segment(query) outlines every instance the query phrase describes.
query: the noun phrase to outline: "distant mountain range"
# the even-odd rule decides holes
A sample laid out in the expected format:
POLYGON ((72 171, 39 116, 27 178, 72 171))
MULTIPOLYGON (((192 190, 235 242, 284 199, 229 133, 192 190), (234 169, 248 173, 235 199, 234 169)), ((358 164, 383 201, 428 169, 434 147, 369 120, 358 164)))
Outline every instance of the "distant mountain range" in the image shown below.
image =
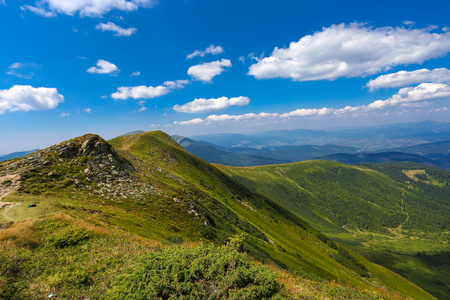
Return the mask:
POLYGON ((256 155, 251 155, 239 153, 235 153, 230 151, 222 150, 217 147, 204 143, 195 141, 191 139, 185 137, 179 136, 172 136, 173 139, 188 152, 201 158, 211 163, 215 163, 234 166, 251 166, 271 164, 278 164, 291 162, 289 160, 275 159, 268 158, 256 155))
MULTIPOLYGON (((430 294, 393 272, 370 262, 338 242, 332 240, 309 225, 290 207, 285 208, 264 194, 259 193, 221 171, 216 167, 190 154, 165 133, 158 131, 123 136, 107 141, 94 134, 86 134, 36 152, 25 157, 0 163, 0 196, 7 207, 0 213, 0 272, 1 276, 0 299, 38 299, 52 291, 59 299, 96 298, 119 299, 155 298, 274 299, 266 296, 266 290, 273 290, 262 275, 253 280, 255 267, 267 262, 277 275, 266 275, 281 282, 274 293, 281 289, 279 298, 292 299, 299 298, 298 286, 307 286, 313 296, 303 298, 370 298, 399 299, 406 296, 416 299, 435 299, 430 294), (197 292, 204 286, 216 288, 203 266, 213 267, 212 273, 227 286, 231 284, 244 290, 240 294, 209 294, 197 292), (242 264, 233 258, 220 265, 216 265, 217 246, 247 252, 242 264), (152 288, 161 290, 160 294, 136 297, 123 293, 126 287, 139 294, 152 288), (242 265, 248 266, 248 271, 232 277, 222 273, 228 269, 232 270, 242 265), (199 263, 188 249, 195 249, 206 263, 199 263), (169 251, 164 259, 153 259, 150 254, 169 251), (165 288, 160 285, 166 282, 179 284, 174 288, 165 288), (156 268, 149 270, 145 262, 156 268), (265 294, 252 297, 258 291, 265 294), (165 269, 172 273, 166 276, 165 269)), ((403 223, 407 216, 397 208, 404 203, 397 195, 413 196, 416 189, 408 190, 398 182, 374 170, 362 173, 357 167, 342 167, 338 163, 313 161, 310 168, 326 175, 318 177, 313 186, 298 182, 295 177, 284 177, 275 171, 270 184, 281 183, 275 191, 287 192, 282 186, 294 187, 290 200, 296 197, 297 188, 311 189, 311 196, 300 201, 323 200, 313 208, 305 207, 305 211, 321 214, 316 217, 327 223, 327 210, 332 198, 326 199, 321 191, 326 188, 327 195, 333 194, 328 186, 343 183, 338 195, 355 194, 350 200, 361 213, 367 208, 378 213, 370 230, 403 223), (357 206, 365 182, 342 180, 340 176, 356 174, 370 184, 373 196, 357 206), (379 219, 390 223, 376 225, 379 219)), ((430 232, 439 234, 445 230, 446 207, 432 198, 422 204, 430 232)), ((354 211, 344 210, 340 203, 334 211, 351 214, 349 219, 355 227, 361 224, 354 211)), ((418 212, 408 207, 412 224, 421 220, 418 212)), ((416 199, 405 198, 405 206, 416 199)), ((338 228, 344 223, 333 220, 338 228)), ((442 178, 430 173, 436 181, 442 178)), ((441 279, 438 273, 431 278, 441 279)), ((229 256, 229 251, 218 262, 229 256)), ((254 180, 261 178, 259 171, 254 180)))
POLYGON ((273 147, 311 144, 323 146, 329 144, 359 148, 363 151, 375 151, 384 149, 413 146, 419 144, 439 142, 446 140, 450 140, 450 123, 443 123, 427 121, 418 123, 404 123, 361 128, 334 130, 306 130, 302 129, 269 131, 265 132, 250 134, 218 134, 190 136, 190 138, 199 141, 205 141, 222 147, 233 148, 247 148, 260 149, 268 147, 273 147))
POLYGON ((21 157, 38 150, 39 149, 35 149, 33 150, 23 151, 19 152, 15 152, 8 154, 4 155, 0 155, 0 161, 3 161, 17 158, 21 157))
MULTIPOLYGON (((380 163, 392 161, 409 161, 443 168, 450 169, 450 123, 441 123, 428 121, 417 123, 406 123, 362 128, 337 130, 307 130, 303 129, 289 130, 275 130, 252 134, 216 134, 190 137, 172 136, 185 150, 209 162, 233 166, 251 166, 295 162, 312 159, 321 159, 341 162, 349 164, 366 163, 380 163)), ((36 150, 0 155, 0 161, 20 157, 36 150)), ((120 135, 124 136, 138 134, 145 131, 137 130, 120 135)))
POLYGON ((450 123, 429 122, 386 125, 367 128, 326 131, 302 130, 283 130, 262 132, 251 135, 247 134, 217 134, 202 136, 195 136, 187 142, 186 138, 179 137, 185 144, 179 144, 189 152, 202 158, 209 162, 233 166, 249 166, 280 163, 280 161, 289 162, 294 162, 312 159, 332 160, 349 164, 368 163, 382 163, 392 161, 409 161, 443 168, 450 169, 450 123))
POLYGON ((441 165, 439 161, 436 161, 426 157, 413 154, 404 153, 400 152, 382 152, 378 153, 364 153, 358 154, 338 153, 319 157, 319 159, 341 162, 347 164, 374 163, 384 163, 394 161, 406 161, 418 163, 436 167, 440 167, 441 165))

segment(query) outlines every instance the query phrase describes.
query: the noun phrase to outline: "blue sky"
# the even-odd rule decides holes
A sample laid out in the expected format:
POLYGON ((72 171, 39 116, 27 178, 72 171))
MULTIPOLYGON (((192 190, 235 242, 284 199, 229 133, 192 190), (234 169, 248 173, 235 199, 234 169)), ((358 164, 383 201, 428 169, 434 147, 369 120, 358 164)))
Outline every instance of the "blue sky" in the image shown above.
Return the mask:
POLYGON ((274 129, 313 128, 330 128, 428 120, 449 121, 450 105, 450 3, 446 1, 242 1, 138 0, 40 0, 36 1, 0 0, 0 154, 43 147, 89 132, 110 138, 132 130, 162 130, 170 134, 192 135, 220 132, 250 132, 274 129))

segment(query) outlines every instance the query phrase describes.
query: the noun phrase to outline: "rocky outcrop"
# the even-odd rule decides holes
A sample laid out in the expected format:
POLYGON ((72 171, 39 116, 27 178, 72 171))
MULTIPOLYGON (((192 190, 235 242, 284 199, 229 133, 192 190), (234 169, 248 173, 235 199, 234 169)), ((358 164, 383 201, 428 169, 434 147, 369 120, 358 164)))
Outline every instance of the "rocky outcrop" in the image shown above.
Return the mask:
POLYGON ((134 170, 133 166, 125 161, 110 144, 97 135, 88 134, 33 153, 21 158, 7 162, 0 166, 0 178, 7 176, 20 176, 21 188, 26 191, 35 191, 44 190, 50 187, 55 190, 62 189, 74 191, 81 191, 86 190, 106 198, 119 198, 140 197, 144 194, 152 193, 155 189, 150 186, 144 186, 133 179, 132 174, 134 170))

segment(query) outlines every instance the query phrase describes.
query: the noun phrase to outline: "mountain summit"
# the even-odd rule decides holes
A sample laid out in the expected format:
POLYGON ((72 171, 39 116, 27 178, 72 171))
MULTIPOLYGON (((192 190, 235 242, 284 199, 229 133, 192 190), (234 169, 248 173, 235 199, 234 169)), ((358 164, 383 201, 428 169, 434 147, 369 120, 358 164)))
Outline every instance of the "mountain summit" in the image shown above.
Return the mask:
POLYGON ((394 273, 371 263, 331 240, 273 201, 247 188, 208 163, 186 152, 169 136, 162 132, 157 131, 118 137, 107 142, 96 135, 88 134, 36 152, 0 165, 0 186, 12 185, 12 181, 4 180, 8 176, 16 176, 15 191, 6 196, 2 201, 18 204, 2 214, 0 221, 3 229, 0 233, 0 271, 6 276, 0 283, 1 297, 36 298, 48 291, 56 291, 62 297, 70 298, 76 295, 97 298, 116 288, 120 280, 115 274, 131 271, 148 251, 157 251, 156 247, 176 243, 190 243, 225 244, 238 235, 245 236, 241 249, 260 262, 271 263, 283 269, 303 276, 351 286, 362 291, 368 290, 388 296, 398 293, 425 299, 432 296, 394 273), (32 202, 36 207, 26 208, 32 202), (31 257, 40 257, 37 261, 31 257))

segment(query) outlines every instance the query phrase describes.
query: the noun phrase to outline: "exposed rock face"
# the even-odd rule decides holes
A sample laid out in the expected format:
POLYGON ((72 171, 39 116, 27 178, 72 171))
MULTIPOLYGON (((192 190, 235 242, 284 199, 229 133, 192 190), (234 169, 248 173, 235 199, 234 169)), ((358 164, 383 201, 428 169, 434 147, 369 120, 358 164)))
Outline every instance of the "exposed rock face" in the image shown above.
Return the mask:
POLYGON ((87 190, 107 198, 125 198, 142 195, 138 192, 153 192, 152 186, 144 186, 132 178, 131 174, 135 169, 123 159, 122 159, 115 149, 98 135, 88 134, 33 153, 21 158, 7 162, 0 166, 0 178, 7 176, 20 176, 21 188, 29 192, 44 190, 49 188, 71 190, 87 190))

